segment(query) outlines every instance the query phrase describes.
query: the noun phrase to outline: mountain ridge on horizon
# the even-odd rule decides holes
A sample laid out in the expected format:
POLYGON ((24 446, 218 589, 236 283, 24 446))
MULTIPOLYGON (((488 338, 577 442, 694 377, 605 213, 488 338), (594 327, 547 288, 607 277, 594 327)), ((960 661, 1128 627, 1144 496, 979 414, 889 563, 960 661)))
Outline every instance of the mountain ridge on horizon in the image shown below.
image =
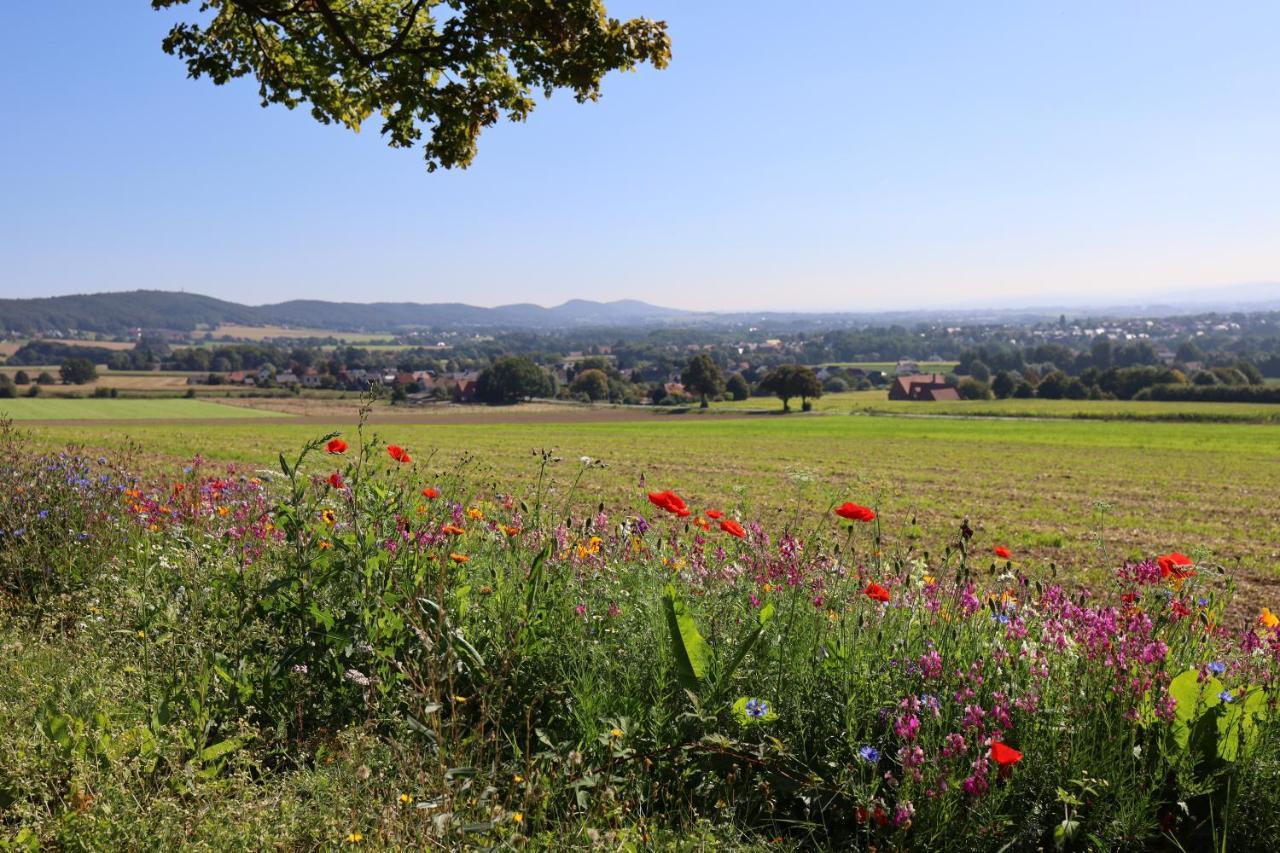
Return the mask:
POLYGON ((460 302, 342 302, 314 299, 297 299, 251 306, 197 293, 152 289, 9 299, 0 299, 0 333, 38 334, 56 330, 117 334, 138 328, 190 331, 203 326, 233 325, 302 327, 332 332, 393 332, 415 329, 493 328, 547 331, 574 327, 666 325, 676 322, 747 323, 757 320, 853 320, 879 318, 885 322, 900 322, 903 318, 1040 316, 1067 310, 1078 316, 1125 315, 1143 311, 1165 315, 1190 310, 1280 310, 1280 283, 1258 282, 1211 290, 1187 290, 1161 297, 1141 296, 1108 307, 1054 302, 1049 296, 1033 305, 999 307, 990 300, 927 310, 813 310, 699 311, 658 306, 633 298, 604 301, 576 298, 549 307, 527 302, 484 307, 460 302))

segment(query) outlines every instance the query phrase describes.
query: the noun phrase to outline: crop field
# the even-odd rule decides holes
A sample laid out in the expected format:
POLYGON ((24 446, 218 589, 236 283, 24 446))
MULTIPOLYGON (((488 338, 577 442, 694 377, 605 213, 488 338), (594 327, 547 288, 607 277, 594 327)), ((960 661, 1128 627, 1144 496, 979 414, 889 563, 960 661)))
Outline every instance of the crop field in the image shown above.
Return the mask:
MULTIPOLYGON (((461 464, 494 483, 529 483, 536 474, 532 450, 552 447, 563 460, 556 476, 564 480, 582 455, 606 461, 611 475, 588 480, 582 487, 609 505, 618 506, 638 482, 658 483, 716 504, 754 506, 776 519, 819 515, 835 496, 854 494, 879 507, 896 542, 937 549, 965 518, 1042 566, 1086 574, 1111 567, 1119 560, 1165 548, 1194 549, 1227 565, 1242 564, 1257 584, 1280 579, 1280 430, 1274 425, 1069 420, 824 417, 695 418, 651 415, 595 424, 560 414, 560 422, 500 422, 509 410, 490 410, 488 423, 420 415, 421 423, 376 422, 393 411, 379 408, 370 429, 409 448, 430 469, 449 470, 461 464)), ((95 450, 116 450, 136 441, 158 465, 176 466, 197 453, 208 459, 270 467, 279 450, 332 430, 352 432, 352 425, 294 408, 300 423, 255 425, 198 423, 178 428, 140 423, 94 427, 92 431, 52 426, 33 427, 38 445, 79 442, 95 450)), ((154 401, 169 417, 207 418, 280 413, 184 401, 154 401)), ((450 407, 456 417, 476 409, 450 407)))
POLYGON ((357 343, 387 339, 390 334, 342 332, 332 330, 300 327, 268 326, 250 326, 230 324, 222 324, 208 332, 215 337, 228 336, 240 339, 256 341, 272 339, 297 339, 334 337, 351 343, 357 343))
MULTIPOLYGON (((6 417, 15 421, 44 420, 55 421, 120 420, 134 421, 151 420, 200 420, 284 416, 278 413, 231 407, 205 401, 173 398, 165 399, 103 399, 21 398, 0 400, 0 417, 6 417)), ((85 435, 82 428, 77 427, 73 432, 67 434, 67 440, 85 441, 97 436, 97 431, 91 436, 85 435)))

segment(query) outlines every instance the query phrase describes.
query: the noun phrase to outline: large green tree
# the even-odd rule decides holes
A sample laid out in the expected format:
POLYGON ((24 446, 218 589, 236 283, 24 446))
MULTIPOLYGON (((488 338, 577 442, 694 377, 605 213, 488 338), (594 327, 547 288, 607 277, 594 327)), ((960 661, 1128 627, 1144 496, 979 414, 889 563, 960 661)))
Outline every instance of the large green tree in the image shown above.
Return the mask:
POLYGON ((808 366, 791 364, 778 366, 763 377, 759 384, 760 388, 772 393, 782 400, 784 412, 790 411, 789 400, 794 397, 800 397, 803 405, 810 397, 816 398, 822 396, 822 386, 814 371, 808 366))
POLYGON ((725 380, 720 369, 707 353, 699 353, 691 359, 681 375, 681 382, 689 393, 696 395, 700 398, 702 408, 708 408, 708 398, 722 394, 725 389, 725 380))
POLYGON ((477 382, 476 395, 482 402, 501 404, 512 404, 531 397, 540 396, 552 396, 554 392, 554 379, 530 359, 522 356, 505 356, 497 359, 479 375, 477 382))
POLYGON ((308 102, 313 116, 322 123, 339 123, 357 131, 375 113, 390 147, 414 147, 429 129, 423 148, 428 170, 471 164, 480 132, 502 118, 524 120, 535 106, 535 91, 549 97, 555 89, 569 89, 579 102, 599 99, 601 77, 613 70, 629 70, 646 62, 663 69, 670 60, 670 40, 664 22, 640 18, 622 21, 609 17, 602 0, 151 0, 155 10, 194 6, 190 18, 174 25, 163 42, 164 50, 183 59, 192 78, 206 76, 219 85, 240 77, 255 76, 263 107, 276 102, 292 108, 308 102))

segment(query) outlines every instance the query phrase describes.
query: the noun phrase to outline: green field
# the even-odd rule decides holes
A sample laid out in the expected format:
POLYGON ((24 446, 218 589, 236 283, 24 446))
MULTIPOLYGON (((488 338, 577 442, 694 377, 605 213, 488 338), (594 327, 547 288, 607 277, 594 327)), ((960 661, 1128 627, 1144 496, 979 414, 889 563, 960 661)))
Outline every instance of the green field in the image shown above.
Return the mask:
MULTIPOLYGON (((405 444, 428 470, 451 470, 465 453, 475 455, 469 463, 499 488, 534 477, 533 448, 554 447, 564 459, 557 476, 568 479, 581 455, 603 459, 613 470, 585 487, 611 506, 631 503, 644 481, 714 504, 751 506, 772 515, 820 515, 834 498, 875 502, 883 511, 889 536, 913 538, 925 549, 947 540, 964 517, 1033 560, 1075 570, 1098 570, 1126 557, 1178 548, 1189 552, 1199 549, 1229 564, 1238 559, 1260 575, 1274 575, 1280 564, 1280 427, 1262 424, 1180 423, 1070 420, 831 417, 690 418, 679 416, 619 423, 387 425, 375 428, 384 440, 405 444)), ((172 466, 198 452, 208 458, 270 468, 277 453, 330 429, 321 422, 295 424, 166 426, 141 424, 95 427, 91 434, 69 427, 39 427, 33 432, 39 445, 80 442, 110 450, 136 440, 160 464, 172 466)))
MULTIPOLYGON (((834 414, 884 414, 917 416, 1128 420, 1223 421, 1246 421, 1280 423, 1280 405, 1252 403, 1195 403, 1148 401, 1037 399, 1014 399, 974 401, 922 402, 888 400, 885 389, 827 394, 813 401, 813 411, 834 414)), ((781 410, 781 402, 771 397, 753 397, 743 401, 730 401, 711 404, 707 412, 776 412, 781 410)), ((800 400, 792 399, 792 410, 800 410, 800 400)))
POLYGON ((244 418, 281 416, 278 412, 232 407, 196 400, 174 398, 162 399, 113 399, 15 398, 0 400, 0 417, 6 417, 16 421, 39 420, 147 420, 244 418))

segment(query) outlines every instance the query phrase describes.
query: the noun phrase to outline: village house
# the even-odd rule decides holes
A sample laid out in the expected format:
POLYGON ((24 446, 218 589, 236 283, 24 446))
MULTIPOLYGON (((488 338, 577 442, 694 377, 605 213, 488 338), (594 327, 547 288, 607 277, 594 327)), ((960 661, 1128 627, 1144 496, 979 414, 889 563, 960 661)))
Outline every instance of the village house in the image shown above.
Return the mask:
POLYGON ((918 374, 906 376, 899 376, 890 387, 889 400, 930 401, 951 401, 960 399, 955 387, 948 383, 945 376, 941 374, 918 374))

